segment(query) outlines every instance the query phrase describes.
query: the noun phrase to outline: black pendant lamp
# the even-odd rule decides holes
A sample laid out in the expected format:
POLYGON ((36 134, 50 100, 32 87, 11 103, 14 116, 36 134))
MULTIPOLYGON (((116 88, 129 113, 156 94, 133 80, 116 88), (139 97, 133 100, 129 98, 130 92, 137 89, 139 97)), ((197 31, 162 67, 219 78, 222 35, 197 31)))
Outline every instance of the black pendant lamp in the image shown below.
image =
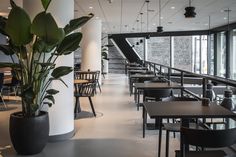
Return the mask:
POLYGON ((163 27, 161 25, 161 0, 159 0, 159 26, 157 28, 157 32, 159 33, 163 32, 163 27))
POLYGON ((185 8, 185 15, 184 13, 185 17, 186 18, 195 18, 196 14, 195 9, 195 7, 191 6, 191 0, 189 0, 189 6, 185 8))
POLYGON ((136 42, 136 45, 139 45, 139 42, 136 42))
MULTIPOLYGON (((145 1, 147 4, 147 29, 146 27, 148 33, 149 31, 149 2, 151 1, 147 0, 145 1)), ((150 39, 150 35, 149 34, 144 38, 149 39, 150 39)))

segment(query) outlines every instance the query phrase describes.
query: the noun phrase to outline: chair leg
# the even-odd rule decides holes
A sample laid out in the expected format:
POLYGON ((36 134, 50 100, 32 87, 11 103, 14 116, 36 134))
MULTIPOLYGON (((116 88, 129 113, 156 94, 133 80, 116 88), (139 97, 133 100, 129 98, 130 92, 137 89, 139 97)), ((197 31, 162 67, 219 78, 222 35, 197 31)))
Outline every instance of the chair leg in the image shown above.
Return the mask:
POLYGON ((169 132, 170 131, 166 130, 166 157, 170 156, 169 155, 169 132))
POLYGON ((95 108, 94 110, 94 108, 91 97, 88 97, 89 99, 92 110, 93 113, 96 118, 95 108))
POLYGON ((102 92, 101 89, 99 81, 97 81, 97 83, 100 93, 102 92))
POLYGON ((3 104, 6 110, 8 107, 5 102, 3 98, 1 93, 0 92, 0 96, 3 104))
POLYGON ((162 120, 160 117, 159 122, 159 137, 158 150, 158 157, 162 156, 161 155, 161 147, 162 133, 162 120))

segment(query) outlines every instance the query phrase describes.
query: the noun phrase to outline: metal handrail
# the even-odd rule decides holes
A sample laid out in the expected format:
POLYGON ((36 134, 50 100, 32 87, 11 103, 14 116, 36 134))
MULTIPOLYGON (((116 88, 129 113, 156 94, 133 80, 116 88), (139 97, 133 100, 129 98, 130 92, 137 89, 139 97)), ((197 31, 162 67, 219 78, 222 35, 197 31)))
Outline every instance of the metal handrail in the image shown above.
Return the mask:
MULTIPOLYGON (((220 83, 225 84, 227 86, 229 86, 236 87, 236 81, 234 80, 223 78, 216 76, 209 75, 203 74, 198 74, 188 71, 176 68, 175 68, 168 66, 156 63, 147 61, 144 61, 145 66, 147 66, 149 70, 152 70, 152 68, 154 72, 158 71, 159 75, 160 73, 161 75, 163 67, 168 69, 167 76, 169 81, 171 78, 171 74, 172 70, 174 70, 180 72, 181 83, 182 87, 184 83, 184 75, 189 74, 193 76, 202 78, 202 83, 203 97, 205 97, 206 93, 206 84, 208 83, 208 79, 209 80, 220 83)), ((194 93, 188 91, 188 92, 186 90, 182 90, 181 93, 182 96, 184 91, 192 95, 195 96, 194 93)))

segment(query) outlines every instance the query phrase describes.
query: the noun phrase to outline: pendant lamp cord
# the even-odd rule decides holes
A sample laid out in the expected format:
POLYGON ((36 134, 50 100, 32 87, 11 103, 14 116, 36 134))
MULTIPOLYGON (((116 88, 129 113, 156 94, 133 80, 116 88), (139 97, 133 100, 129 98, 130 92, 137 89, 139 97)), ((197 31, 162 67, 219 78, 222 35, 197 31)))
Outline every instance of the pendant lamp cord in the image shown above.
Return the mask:
POLYGON ((161 0, 159 0, 159 26, 161 26, 161 0))

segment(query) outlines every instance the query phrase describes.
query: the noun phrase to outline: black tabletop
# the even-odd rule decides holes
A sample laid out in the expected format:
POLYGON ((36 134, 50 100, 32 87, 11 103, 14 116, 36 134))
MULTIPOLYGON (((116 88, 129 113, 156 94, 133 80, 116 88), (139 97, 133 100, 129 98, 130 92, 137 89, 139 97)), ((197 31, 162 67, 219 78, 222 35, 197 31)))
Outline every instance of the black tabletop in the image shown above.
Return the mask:
POLYGON ((147 82, 149 83, 134 83, 134 86, 138 89, 171 89, 169 88, 174 89, 180 89, 184 88, 184 87, 176 83, 173 83, 173 82, 169 84, 170 83, 153 83, 147 82))
POLYGON ((147 112, 151 118, 235 118, 236 114, 220 106, 215 103, 211 103, 209 106, 202 106, 202 102, 200 101, 175 101, 163 102, 159 101, 161 102, 144 102, 144 106, 147 112))

